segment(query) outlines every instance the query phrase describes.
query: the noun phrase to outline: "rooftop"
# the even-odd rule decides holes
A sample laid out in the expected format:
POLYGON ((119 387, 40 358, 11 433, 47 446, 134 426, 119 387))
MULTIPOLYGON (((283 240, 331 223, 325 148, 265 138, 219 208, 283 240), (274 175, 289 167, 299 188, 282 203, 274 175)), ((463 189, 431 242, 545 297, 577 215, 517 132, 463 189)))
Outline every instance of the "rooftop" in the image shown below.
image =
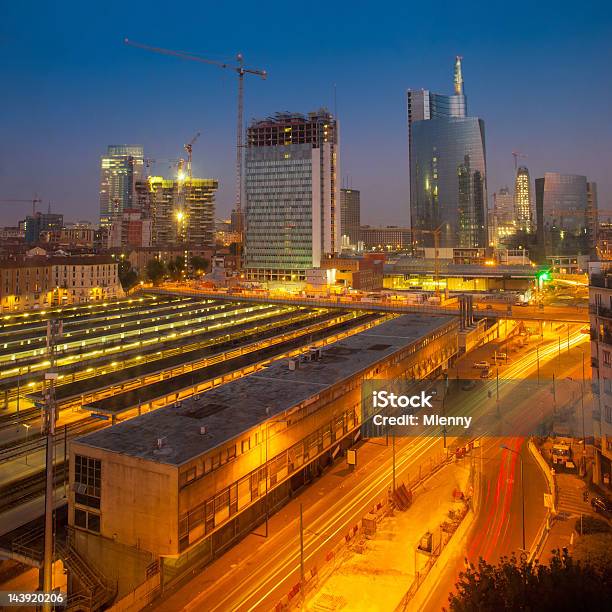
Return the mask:
POLYGON ((289 371, 287 358, 275 361, 266 369, 213 389, 200 396, 184 400, 180 406, 163 408, 78 438, 77 443, 155 462, 178 466, 236 437, 272 417, 278 415, 351 376, 369 367, 454 320, 451 316, 433 317, 416 313, 399 317, 337 342, 324 349, 320 361, 301 363, 297 370, 289 371), (163 448, 157 449, 158 438, 165 438, 163 448), (207 434, 201 435, 200 426, 207 426, 207 434))

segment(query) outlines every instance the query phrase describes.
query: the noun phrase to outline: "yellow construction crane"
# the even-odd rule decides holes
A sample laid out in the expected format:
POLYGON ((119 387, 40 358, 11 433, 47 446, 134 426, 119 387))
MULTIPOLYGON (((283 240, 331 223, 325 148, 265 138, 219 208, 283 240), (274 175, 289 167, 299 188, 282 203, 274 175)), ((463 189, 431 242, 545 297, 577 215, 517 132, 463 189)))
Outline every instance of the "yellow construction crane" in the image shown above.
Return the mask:
POLYGON ((36 212, 36 205, 43 202, 38 198, 34 198, 32 199, 0 199, 0 203, 28 203, 32 204, 32 215, 34 216, 36 212))
POLYGON ((176 57, 180 59, 213 65, 223 69, 228 69, 234 71, 238 77, 238 102, 237 125, 236 168, 237 173, 236 196, 236 209, 241 215, 242 205, 242 200, 243 146, 243 125, 244 103, 244 75, 251 74, 266 79, 268 73, 264 70, 245 67, 242 53, 237 54, 235 63, 233 64, 207 59, 192 53, 172 50, 163 48, 155 47, 135 42, 125 38, 123 42, 127 45, 156 53, 176 57))

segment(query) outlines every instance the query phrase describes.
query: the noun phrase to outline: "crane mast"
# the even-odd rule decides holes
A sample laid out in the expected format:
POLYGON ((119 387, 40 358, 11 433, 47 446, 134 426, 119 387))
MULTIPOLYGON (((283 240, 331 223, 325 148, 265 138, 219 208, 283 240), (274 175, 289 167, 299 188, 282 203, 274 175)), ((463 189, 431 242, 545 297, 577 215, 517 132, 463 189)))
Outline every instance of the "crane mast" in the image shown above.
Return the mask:
MULTIPOLYGON (((235 72, 238 78, 237 123, 236 154, 236 207, 240 225, 242 225, 243 169, 244 127, 244 75, 251 74, 266 80, 267 74, 266 70, 245 67, 243 55, 239 53, 236 57, 236 63, 232 64, 208 59, 192 53, 155 47, 132 41, 125 37, 124 44, 159 54, 175 57, 180 59, 213 65, 223 69, 229 69, 235 72)), ((242 236, 242 227, 239 227, 240 232, 242 236)), ((188 160, 188 169, 191 164, 188 160)))

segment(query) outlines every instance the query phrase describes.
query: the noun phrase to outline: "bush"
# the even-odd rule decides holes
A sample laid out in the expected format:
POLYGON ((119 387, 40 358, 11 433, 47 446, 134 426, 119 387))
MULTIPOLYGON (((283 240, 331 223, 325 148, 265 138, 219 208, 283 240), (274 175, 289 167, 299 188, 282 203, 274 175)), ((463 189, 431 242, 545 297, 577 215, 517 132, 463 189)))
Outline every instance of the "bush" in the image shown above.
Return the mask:
POLYGON ((579 534, 584 535, 602 533, 608 533, 612 530, 609 524, 603 519, 591 516, 583 516, 582 522, 580 518, 576 520, 575 527, 576 530, 579 534))

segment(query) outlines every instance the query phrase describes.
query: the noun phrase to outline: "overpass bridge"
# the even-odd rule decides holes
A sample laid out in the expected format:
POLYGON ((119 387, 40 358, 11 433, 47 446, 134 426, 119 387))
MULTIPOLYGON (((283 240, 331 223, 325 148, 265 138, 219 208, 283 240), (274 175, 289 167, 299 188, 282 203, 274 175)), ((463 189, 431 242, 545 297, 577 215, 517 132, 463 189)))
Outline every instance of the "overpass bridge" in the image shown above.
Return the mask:
MULTIPOLYGON (((380 301, 376 300, 360 301, 342 296, 326 298, 310 298, 298 296, 286 296, 270 295, 266 293, 245 291, 238 293, 221 292, 208 289, 172 285, 158 288, 143 289, 142 292, 166 295, 184 295, 222 300, 327 308, 336 308, 382 312, 411 313, 428 314, 432 316, 444 315, 461 316, 459 304, 453 303, 448 306, 428 304, 409 304, 388 300, 380 301)), ((546 321, 562 323, 589 323, 588 308, 546 306, 543 310, 537 307, 496 305, 489 308, 479 308, 476 304, 473 314, 474 318, 505 319, 532 321, 546 321)))

